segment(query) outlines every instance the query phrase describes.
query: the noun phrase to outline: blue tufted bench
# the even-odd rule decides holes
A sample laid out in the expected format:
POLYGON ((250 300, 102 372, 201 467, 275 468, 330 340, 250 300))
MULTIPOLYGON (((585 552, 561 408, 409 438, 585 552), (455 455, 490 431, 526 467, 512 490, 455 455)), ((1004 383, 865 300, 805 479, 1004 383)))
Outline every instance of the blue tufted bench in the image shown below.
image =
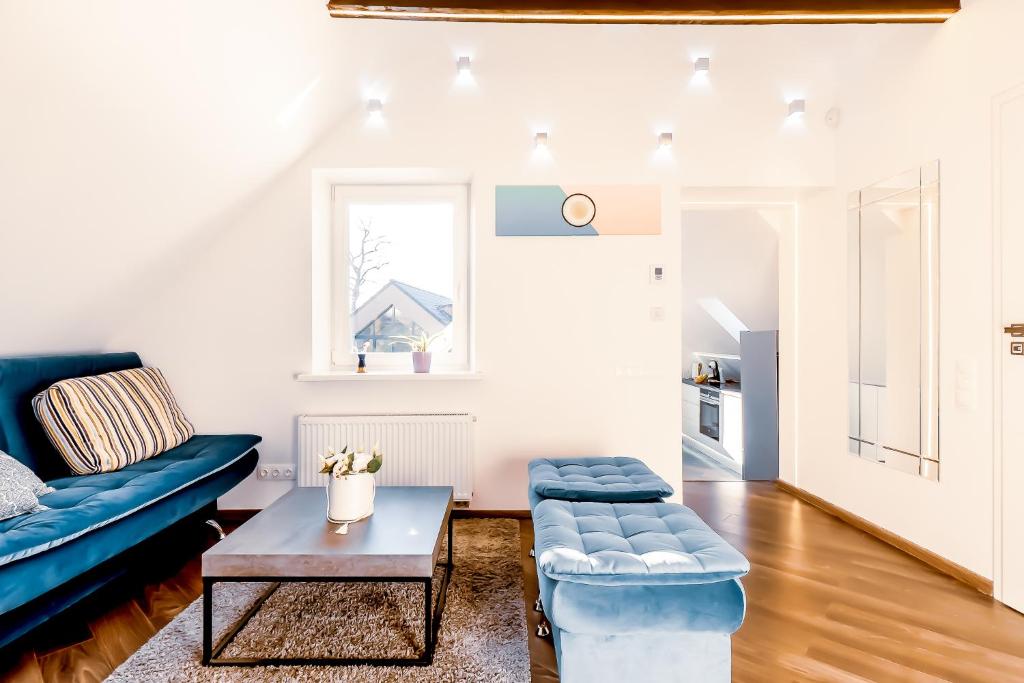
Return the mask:
POLYGON ((574 501, 617 502, 658 502, 674 493, 673 488, 638 459, 629 457, 576 457, 551 459, 545 458, 532 460, 529 464, 529 487, 528 492, 531 511, 541 501, 549 498, 574 501))
POLYGON ((749 571, 749 562, 705 524, 690 508, 672 503, 607 503, 543 500, 533 510, 539 582, 545 615, 551 624, 562 683, 603 681, 728 682, 731 674, 731 634, 739 628, 745 615, 745 595, 738 579, 749 571))

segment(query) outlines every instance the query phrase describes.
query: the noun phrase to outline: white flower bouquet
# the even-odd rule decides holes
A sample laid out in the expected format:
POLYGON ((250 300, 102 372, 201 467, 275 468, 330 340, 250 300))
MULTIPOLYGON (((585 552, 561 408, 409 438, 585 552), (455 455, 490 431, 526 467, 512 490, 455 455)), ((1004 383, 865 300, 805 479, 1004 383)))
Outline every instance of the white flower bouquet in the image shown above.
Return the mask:
POLYGON ((330 474, 335 478, 355 474, 374 474, 381 468, 383 455, 376 445, 370 453, 350 451, 346 445, 340 453, 329 447, 326 455, 320 455, 320 474, 330 474))

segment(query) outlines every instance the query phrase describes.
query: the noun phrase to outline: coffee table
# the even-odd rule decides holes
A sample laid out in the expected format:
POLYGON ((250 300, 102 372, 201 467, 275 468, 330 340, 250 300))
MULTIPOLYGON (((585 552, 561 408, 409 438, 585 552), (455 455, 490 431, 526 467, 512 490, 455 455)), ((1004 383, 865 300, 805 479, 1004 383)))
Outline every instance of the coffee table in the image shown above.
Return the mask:
POLYGON ((215 666, 296 665, 431 665, 452 569, 452 523, 453 491, 451 487, 413 487, 377 487, 373 516, 350 525, 346 536, 334 533, 340 526, 326 521, 326 490, 321 487, 296 488, 279 498, 202 555, 203 595, 203 664, 215 666), (224 649, 244 627, 276 589, 285 582, 412 582, 424 584, 424 651, 420 658, 388 658, 220 657, 224 649), (273 584, 218 643, 213 643, 213 585, 226 582, 269 582, 273 584), (433 576, 445 533, 447 537, 447 555, 436 605, 432 605, 433 576))

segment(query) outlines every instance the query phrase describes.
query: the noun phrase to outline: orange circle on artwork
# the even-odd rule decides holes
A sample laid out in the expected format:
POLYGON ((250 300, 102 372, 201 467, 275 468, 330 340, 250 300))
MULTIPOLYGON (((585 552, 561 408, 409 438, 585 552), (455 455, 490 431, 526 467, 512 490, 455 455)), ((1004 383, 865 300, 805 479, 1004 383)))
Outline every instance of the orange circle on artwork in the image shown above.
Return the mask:
POLYGON ((581 193, 577 193, 568 196, 563 203, 562 208, 562 214, 565 221, 571 225, 578 228, 584 227, 592 222, 596 215, 596 207, 593 200, 587 195, 581 193))

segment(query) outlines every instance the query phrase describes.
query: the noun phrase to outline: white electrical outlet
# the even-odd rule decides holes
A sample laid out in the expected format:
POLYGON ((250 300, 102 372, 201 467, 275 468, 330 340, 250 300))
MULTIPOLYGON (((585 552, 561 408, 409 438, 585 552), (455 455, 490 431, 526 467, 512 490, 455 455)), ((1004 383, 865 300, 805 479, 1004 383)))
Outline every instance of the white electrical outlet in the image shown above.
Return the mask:
POLYGON ((261 463, 257 468, 257 477, 261 480, 278 480, 282 481, 291 480, 295 480, 295 465, 291 463, 261 463))

